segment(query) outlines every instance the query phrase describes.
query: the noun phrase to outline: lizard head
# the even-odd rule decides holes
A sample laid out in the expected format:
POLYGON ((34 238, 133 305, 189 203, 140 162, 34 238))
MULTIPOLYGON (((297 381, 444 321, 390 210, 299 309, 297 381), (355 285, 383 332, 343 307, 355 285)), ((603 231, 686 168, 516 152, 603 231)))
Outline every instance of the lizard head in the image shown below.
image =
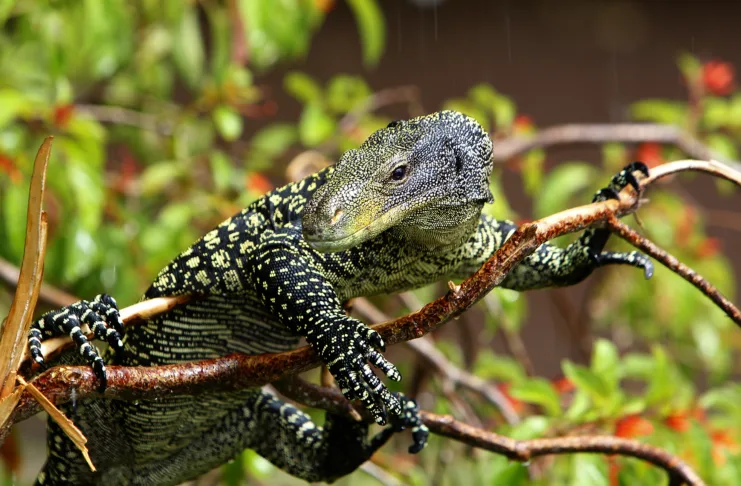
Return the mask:
POLYGON ((492 166, 492 141, 488 134, 474 119, 454 111, 443 111, 405 121, 396 121, 372 134, 358 149, 348 151, 339 160, 324 185, 319 188, 305 206, 302 217, 304 238, 315 249, 322 252, 341 251, 369 240, 388 230, 427 246, 439 246, 468 237, 473 229, 472 222, 477 221, 484 203, 494 201, 488 185, 492 166))

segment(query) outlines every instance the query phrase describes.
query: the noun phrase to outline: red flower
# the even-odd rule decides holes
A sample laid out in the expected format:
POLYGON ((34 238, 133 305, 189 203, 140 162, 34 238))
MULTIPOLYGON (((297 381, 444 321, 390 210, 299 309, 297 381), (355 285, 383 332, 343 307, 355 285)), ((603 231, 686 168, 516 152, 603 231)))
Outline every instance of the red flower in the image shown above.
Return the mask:
POLYGON ((260 173, 256 172, 252 172, 247 174, 246 179, 246 186, 248 190, 261 194, 265 194, 274 188, 273 184, 269 180, 269 179, 260 173))
POLYGON ((652 434, 654 430, 653 424, 649 421, 637 415, 629 415, 618 420, 615 425, 615 437, 633 438, 639 436, 643 436, 652 434))
POLYGON ((706 90, 714 95, 723 96, 730 94, 734 88, 734 67, 729 63, 716 60, 705 62, 702 69, 702 78, 703 84, 706 90))
POLYGON ((335 5, 335 0, 314 0, 314 3, 317 8, 324 13, 327 13, 333 9, 335 5))
POLYGON ((569 393, 575 389, 573 382, 566 377, 561 378, 553 381, 552 384, 555 390, 559 393, 569 393))
POLYGON ((533 120, 530 116, 522 114, 518 114, 514 120, 513 124, 514 132, 519 133, 532 133, 535 127, 533 120))
POLYGON ((524 403, 510 395, 509 390, 511 387, 511 383, 499 383, 495 386, 502 394, 507 400, 511 406, 513 410, 519 414, 523 411, 525 407, 524 403))
POLYGON ((650 168, 652 168, 662 164, 665 162, 662 152, 662 148, 660 144, 653 142, 647 142, 639 145, 635 152, 635 159, 643 162, 650 168))
POLYGON ((52 119, 55 126, 62 128, 64 128, 72 117, 75 108, 73 104, 66 104, 62 105, 55 105, 52 119))
POLYGON ((16 166, 13 160, 8 156, 0 152, 0 172, 5 172, 9 176, 11 181, 16 184, 20 182, 22 178, 22 174, 16 166))
POLYGON ((734 455, 738 453, 740 448, 739 445, 727 430, 719 430, 711 433, 712 448, 711 453, 714 461, 717 466, 723 466, 727 459, 727 455, 730 454, 734 455))
POLYGON ((664 419, 664 423, 670 428, 679 432, 683 432, 688 431, 691 425, 690 418, 688 412, 685 411, 681 412, 675 412, 671 414, 664 419))
POLYGON ((721 246, 721 242, 718 238, 708 237, 703 240, 698 246, 696 252, 698 258, 711 258, 719 253, 721 246))

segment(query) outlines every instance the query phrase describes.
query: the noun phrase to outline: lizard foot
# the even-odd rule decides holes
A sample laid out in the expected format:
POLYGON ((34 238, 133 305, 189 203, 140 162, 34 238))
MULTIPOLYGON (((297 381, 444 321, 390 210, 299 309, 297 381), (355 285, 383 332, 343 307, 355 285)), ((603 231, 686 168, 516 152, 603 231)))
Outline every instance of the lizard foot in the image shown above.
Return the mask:
POLYGON ((64 335, 69 335, 76 345, 78 350, 85 360, 92 368, 100 383, 99 387, 101 391, 105 390, 107 383, 105 365, 97 349, 91 345, 81 328, 82 324, 87 324, 97 339, 107 341, 110 346, 116 350, 123 349, 123 344, 121 338, 123 331, 123 325, 115 299, 107 294, 100 294, 92 301, 80 301, 58 310, 48 312, 33 324, 29 332, 29 351, 32 359, 44 368, 45 363, 41 347, 41 343, 44 339, 64 335))
MULTIPOLYGON (((595 194, 592 202, 598 202, 610 199, 619 199, 618 193, 624 188, 629 185, 633 187, 638 193, 640 198, 641 190, 639 182, 635 174, 637 172, 647 177, 650 171, 644 163, 636 161, 628 165, 619 173, 613 177, 609 185, 595 194)), ((648 279, 652 277, 654 272, 653 264, 647 256, 637 251, 627 253, 615 252, 604 252, 598 253, 590 250, 590 255, 599 267, 612 264, 626 264, 643 269, 645 278, 648 279)))
POLYGON ((409 446, 408 452, 412 454, 416 454, 426 447, 429 434, 429 429, 424 424, 421 419, 417 402, 413 399, 407 397, 400 393, 393 393, 401 403, 402 409, 402 413, 400 417, 394 417, 391 421, 392 426, 396 432, 410 428, 412 433, 413 444, 409 446))
POLYGON ((334 377, 344 396, 350 400, 360 400, 378 424, 385 425, 388 413, 396 417, 402 416, 402 406, 398 398, 391 393, 379 379, 369 365, 369 362, 382 371, 392 380, 399 381, 401 376, 396 367, 383 357, 378 350, 385 351, 385 345, 380 335, 361 322, 350 318, 345 318, 326 324, 313 336, 306 336, 334 377))

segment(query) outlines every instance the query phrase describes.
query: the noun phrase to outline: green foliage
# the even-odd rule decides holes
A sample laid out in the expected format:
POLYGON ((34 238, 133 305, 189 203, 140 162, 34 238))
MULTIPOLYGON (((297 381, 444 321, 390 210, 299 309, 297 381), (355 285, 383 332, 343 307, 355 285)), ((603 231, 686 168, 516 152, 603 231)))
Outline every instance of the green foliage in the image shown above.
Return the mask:
MULTIPOLYGON (((175 0, 18 2, 0 0, 0 236, 0 257, 16 263, 21 260, 31 156, 46 134, 56 135, 48 180, 50 231, 45 281, 87 298, 105 290, 125 305, 135 302, 160 268, 198 237, 287 177, 286 172, 307 152, 334 159, 392 120, 379 112, 378 90, 359 76, 338 73, 322 83, 295 69, 284 76, 281 88, 302 105, 296 123, 272 123, 273 101, 253 81, 253 72, 262 73, 304 57, 330 3, 311 0, 252 0, 181 2, 175 0), (67 28, 85 18, 85 28, 67 28)), ((741 386, 729 382, 737 373, 741 337, 725 315, 690 285, 659 265, 652 280, 644 282, 634 268, 607 268, 586 289, 584 312, 594 338, 589 363, 564 361, 560 371, 538 370, 544 376, 530 376, 514 347, 526 330, 529 295, 498 288, 475 311, 485 314, 473 355, 447 334, 436 343, 450 361, 495 385, 522 417, 518 425, 505 425, 495 407, 467 391, 456 390, 470 411, 444 394, 439 380, 426 391, 424 375, 412 359, 398 363, 405 377, 419 373, 422 405, 438 413, 475 414, 487 429, 519 439, 566 435, 582 427, 600 433, 636 437, 687 459, 712 484, 733 484, 740 476, 741 386), (651 433, 635 434, 635 421, 651 428, 651 433), (506 353, 492 344, 506 341, 506 353)), ((617 471, 619 484, 666 484, 665 475, 643 461, 586 454, 560 457, 535 469, 488 453, 472 454, 462 445, 435 436, 416 464, 405 459, 406 435, 383 450, 394 466, 385 468, 406 483, 471 484, 610 484, 611 471, 617 471)), ((490 186, 497 202, 484 210, 501 219, 537 218, 590 201, 594 193, 638 153, 630 144, 608 143, 602 147, 602 162, 572 161, 548 169, 545 150, 539 147, 497 166, 490 186), (532 214, 518 213, 507 203, 513 189, 533 199, 532 214), (502 179, 515 171, 523 187, 505 187, 502 179)), ((703 64, 690 54, 681 54, 676 62, 692 94, 687 101, 661 99, 639 100, 628 110, 633 120, 673 124, 688 130, 723 157, 737 159, 741 133, 741 94, 717 95, 701 89, 703 64)), ((708 220, 680 192, 654 188, 639 215, 648 236, 732 297, 737 289, 728 261, 707 233, 708 220)), ((439 107, 459 110, 478 119, 495 138, 530 135, 537 130, 512 99, 488 84, 478 84, 439 107)), ((349 0, 367 67, 380 63, 386 44, 385 21, 377 0, 349 0)), ((249 450, 223 468, 223 483, 242 484, 246 477, 265 484, 301 484, 249 450)), ((683 157, 676 147, 652 147, 656 159, 683 157)), ((336 484, 375 484, 359 471, 336 484)), ((419 300, 428 301, 440 293, 434 285, 414 292, 419 300)), ((410 115, 417 115, 418 99, 413 95, 400 96, 410 115)), ((1 292, 0 307, 8 306, 8 293, 1 292)), ((401 391, 412 379, 389 386, 401 391)), ((718 185, 723 194, 738 190, 718 185)))

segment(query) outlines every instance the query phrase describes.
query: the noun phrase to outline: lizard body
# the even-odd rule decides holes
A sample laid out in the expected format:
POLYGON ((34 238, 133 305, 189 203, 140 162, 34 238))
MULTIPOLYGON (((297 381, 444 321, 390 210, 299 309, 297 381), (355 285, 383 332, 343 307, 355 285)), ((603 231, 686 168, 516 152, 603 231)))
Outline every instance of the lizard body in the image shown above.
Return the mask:
MULTIPOLYGON (((490 137, 474 120, 459 113, 447 111, 392 124, 372 135, 359 149, 346 152, 336 166, 270 192, 201 238, 161 271, 143 298, 189 293, 203 296, 124 332, 113 299, 105 295, 45 314, 32 328, 28 344, 35 359, 43 364, 39 342, 50 335, 70 334, 79 350, 64 357, 65 362, 90 363, 105 387, 105 365, 149 366, 212 358, 235 352, 253 354, 293 349, 302 335, 315 349, 347 398, 360 400, 381 425, 390 419, 392 425, 368 439, 368 425, 328 414, 324 427, 314 424, 306 414, 261 389, 135 402, 89 400, 64 407, 67 414, 84 430, 97 472, 90 472, 81 455, 52 421, 49 425, 49 458, 38 479, 38 484, 176 484, 204 473, 251 448, 287 472, 309 481, 332 480, 355 470, 397 430, 411 427, 414 441, 409 452, 417 452, 425 446, 427 431, 419 419, 414 401, 388 391, 369 365, 373 365, 394 380, 401 379, 397 369, 382 356, 383 340, 365 325, 345 315, 341 303, 349 298, 416 288, 445 278, 470 276, 511 234, 517 226, 480 214, 484 204, 492 201, 488 180, 492 167, 490 137), (83 323, 112 345, 102 358, 80 332, 83 323)), ((565 250, 546 244, 520 264, 501 285, 518 290, 574 284, 601 265, 623 263, 641 267, 650 275, 651 264, 642 254, 601 252, 609 234, 603 229, 589 229, 565 250)), ((632 171, 646 168, 635 164, 622 172, 595 199, 610 197, 628 183, 637 186, 632 171)))

